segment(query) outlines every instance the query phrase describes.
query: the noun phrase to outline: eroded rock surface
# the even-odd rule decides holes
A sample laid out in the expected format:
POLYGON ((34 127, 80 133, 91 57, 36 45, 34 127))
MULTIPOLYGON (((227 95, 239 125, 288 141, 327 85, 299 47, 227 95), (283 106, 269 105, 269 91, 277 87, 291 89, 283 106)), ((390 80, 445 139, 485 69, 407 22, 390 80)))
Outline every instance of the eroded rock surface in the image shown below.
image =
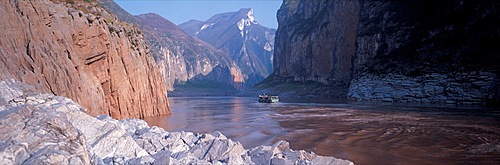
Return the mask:
POLYGON ((189 132, 168 132, 156 126, 149 127, 145 121, 137 119, 114 120, 107 115, 96 117, 91 117, 85 113, 86 109, 67 98, 48 94, 40 94, 33 92, 25 85, 10 80, 8 81, 0 81, 0 126, 0 162, 10 164, 354 164, 350 161, 329 157, 325 157, 304 151, 295 151, 290 149, 288 142, 280 141, 271 146, 261 146, 251 149, 246 149, 239 143, 227 138, 219 132, 215 132, 208 134, 201 134, 189 132))
POLYGON ((115 118, 144 117, 170 114, 166 93, 165 81, 154 61, 140 31, 131 25, 121 22, 113 15, 108 13, 94 2, 77 1, 63 2, 44 0, 12 0, 14 1, 0 1, 0 22, 0 71, 0 80, 13 79, 32 85, 37 91, 46 92, 68 97, 88 108, 89 115, 99 115, 108 114, 115 118))

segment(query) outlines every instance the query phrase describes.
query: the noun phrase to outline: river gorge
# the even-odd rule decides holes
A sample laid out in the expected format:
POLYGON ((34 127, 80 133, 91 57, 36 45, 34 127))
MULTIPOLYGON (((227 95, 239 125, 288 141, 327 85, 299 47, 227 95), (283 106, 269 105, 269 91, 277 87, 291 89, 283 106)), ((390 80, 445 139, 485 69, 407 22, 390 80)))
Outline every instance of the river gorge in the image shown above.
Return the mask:
POLYGON ((189 131, 207 133, 218 130, 229 138, 242 143, 245 148, 251 148, 262 144, 269 145, 280 140, 289 141, 292 149, 302 149, 324 155, 350 160, 358 164, 497 164, 500 160, 500 113, 498 109, 479 106, 454 106, 417 104, 369 103, 338 101, 316 99, 312 100, 285 100, 281 103, 273 104, 266 104, 258 103, 255 98, 247 97, 172 97, 169 101, 174 115, 145 119, 149 125, 155 125, 163 128, 168 131, 189 131))

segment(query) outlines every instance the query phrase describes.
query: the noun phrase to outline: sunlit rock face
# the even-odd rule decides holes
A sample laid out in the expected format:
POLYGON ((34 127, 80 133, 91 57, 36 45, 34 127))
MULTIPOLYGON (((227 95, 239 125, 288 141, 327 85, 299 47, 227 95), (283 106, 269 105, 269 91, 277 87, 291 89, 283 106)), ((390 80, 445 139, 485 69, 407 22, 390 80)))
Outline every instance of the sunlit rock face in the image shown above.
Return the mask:
POLYGON ((170 21, 154 13, 148 13, 135 16, 131 15, 114 2, 110 0, 98 0, 100 4, 117 15, 121 19, 138 26, 144 34, 146 42, 151 49, 151 54, 162 69, 162 73, 166 80, 168 89, 173 91, 175 83, 177 84, 199 78, 206 80, 211 80, 222 83, 232 85, 236 88, 240 88, 244 80, 241 78, 242 74, 239 67, 231 58, 228 54, 211 46, 211 45, 197 38, 187 34, 170 21), (209 76, 214 68, 222 69, 227 74, 220 77, 209 76))
POLYGON ((184 30, 184 31, 212 45, 212 46, 229 54, 242 71, 245 82, 248 86, 254 84, 264 79, 272 72, 272 65, 274 49, 274 43, 275 29, 268 28, 261 25, 256 21, 253 15, 253 9, 249 8, 244 8, 236 12, 218 14, 205 21, 191 20, 178 26, 184 30))
POLYGON ((77 1, 65 2, 43 0, 23 1, 0 1, 1 25, 0 36, 0 79, 14 79, 34 86, 36 90, 72 98, 83 106, 88 108, 89 115, 97 115, 108 114, 115 118, 144 117, 171 114, 168 105, 165 81, 153 59, 140 31, 129 24, 120 21, 94 2, 77 1))

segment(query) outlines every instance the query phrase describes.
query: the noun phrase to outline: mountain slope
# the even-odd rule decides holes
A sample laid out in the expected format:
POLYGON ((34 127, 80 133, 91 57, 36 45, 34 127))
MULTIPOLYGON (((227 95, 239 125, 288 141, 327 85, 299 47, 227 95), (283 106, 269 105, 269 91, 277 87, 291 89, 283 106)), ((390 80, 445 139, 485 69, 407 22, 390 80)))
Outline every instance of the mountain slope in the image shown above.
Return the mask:
POLYGON ((117 14, 119 18, 125 20, 138 26, 144 33, 146 39, 152 50, 152 54, 159 65, 164 67, 163 71, 170 90, 173 90, 175 84, 180 84, 187 81, 199 79, 204 79, 232 85, 236 88, 240 88, 243 81, 240 69, 227 54, 194 37, 188 35, 168 20, 156 14, 150 13, 137 16, 132 16, 121 8, 111 0, 99 0, 99 3, 109 10, 117 14), (214 76, 222 73, 220 72, 212 73, 212 70, 217 67, 223 69, 227 75, 219 76, 214 76))
POLYGON ((266 28, 257 23, 254 19, 253 10, 249 8, 245 8, 235 12, 218 14, 205 21, 191 20, 185 23, 179 25, 179 27, 188 33, 210 44, 216 48, 225 52, 228 53, 241 69, 245 76, 245 82, 249 85, 255 84, 268 76, 272 70, 272 55, 274 51, 274 39, 275 29, 266 28))

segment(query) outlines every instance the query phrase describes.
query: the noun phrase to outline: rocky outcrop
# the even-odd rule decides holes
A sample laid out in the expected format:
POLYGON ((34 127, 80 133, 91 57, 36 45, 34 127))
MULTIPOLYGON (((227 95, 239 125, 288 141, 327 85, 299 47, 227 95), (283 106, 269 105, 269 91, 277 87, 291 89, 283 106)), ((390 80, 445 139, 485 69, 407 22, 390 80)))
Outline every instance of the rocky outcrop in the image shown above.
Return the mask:
POLYGON ((415 103, 430 103, 453 104, 482 104, 494 102, 496 97, 500 80, 498 78, 496 74, 488 72, 473 72, 469 73, 441 74, 434 73, 416 77, 410 77, 402 75, 396 75, 390 74, 383 77, 379 75, 365 75, 359 78, 353 80, 349 89, 348 98, 353 100, 368 101, 400 102, 415 103))
POLYGON ((279 26, 276 35, 274 59, 274 80, 285 81, 306 81, 310 80, 328 84, 340 82, 349 82, 351 77, 352 69, 351 61, 354 57, 356 52, 356 41, 360 6, 358 1, 303 0, 285 0, 282 5, 277 14, 278 22, 279 26))
POLYGON ((149 127, 145 121, 137 119, 114 120, 108 116, 92 117, 84 113, 86 109, 67 98, 48 94, 41 94, 33 93, 29 87, 9 80, 0 82, 0 162, 8 164, 354 164, 350 161, 329 157, 325 157, 303 151, 295 151, 290 149, 288 142, 280 141, 271 146, 261 146, 251 149, 244 149, 240 143, 227 138, 219 132, 208 134, 200 134, 189 132, 167 132, 158 127, 149 127))
POLYGON ((170 114, 166 93, 165 81, 154 62, 139 30, 131 25, 119 21, 112 15, 108 13, 94 2, 76 2, 72 1, 56 3, 47 0, 33 1, 14 0, 0 2, 1 22, 0 55, 0 79, 15 79, 34 86, 36 90, 68 97, 88 108, 89 115, 97 115, 108 114, 115 118, 144 117, 170 114))
POLYGON ((253 9, 249 8, 244 8, 236 12, 224 13, 215 15, 205 21, 191 20, 185 23, 179 25, 179 27, 188 33, 210 44, 214 47, 225 52, 230 55, 232 59, 237 63, 243 74, 246 86, 250 86, 259 82, 268 76, 272 71, 272 66, 274 47, 275 29, 265 27, 256 22, 253 15, 253 9))
POLYGON ((211 80, 225 84, 229 84, 239 89, 244 81, 241 70, 228 54, 215 48, 199 39, 187 34, 170 21, 156 14, 152 13, 143 14, 136 16, 131 15, 114 2, 110 0, 97 0, 100 4, 117 15, 120 19, 138 26, 144 34, 148 45, 151 49, 152 54, 156 61, 162 68, 162 72, 167 82, 168 89, 173 90, 174 86, 185 82, 191 80, 196 77, 205 77, 205 80, 211 80), (214 68, 224 68, 225 72, 231 74, 223 75, 224 79, 209 79, 213 77, 207 75, 211 73, 214 68))

